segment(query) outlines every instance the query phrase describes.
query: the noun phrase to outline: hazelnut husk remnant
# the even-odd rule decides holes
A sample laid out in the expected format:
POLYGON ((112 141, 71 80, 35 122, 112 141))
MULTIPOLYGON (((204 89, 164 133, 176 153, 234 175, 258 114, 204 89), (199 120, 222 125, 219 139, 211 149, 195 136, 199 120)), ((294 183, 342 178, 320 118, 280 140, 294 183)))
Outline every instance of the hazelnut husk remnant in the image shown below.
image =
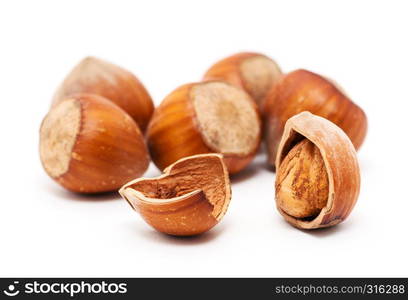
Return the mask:
POLYGON ((304 70, 296 70, 281 77, 273 88, 268 93, 265 99, 265 104, 263 108, 265 140, 268 154, 268 163, 273 166, 275 162, 278 146, 281 139, 286 121, 291 117, 303 111, 308 111, 316 115, 326 118, 341 128, 348 136, 357 150, 362 145, 367 131, 367 118, 363 110, 338 88, 338 85, 331 80, 314 73, 304 70))
POLYGON ((152 159, 158 168, 162 170, 179 159, 188 156, 205 153, 218 153, 223 154, 225 164, 231 174, 239 172, 252 161, 260 144, 261 120, 256 105, 247 93, 240 89, 225 82, 209 81, 183 85, 168 95, 156 109, 147 131, 147 140, 152 159))
POLYGON ((219 222, 227 211, 231 196, 231 192, 228 172, 221 155, 217 154, 203 154, 182 158, 167 168, 162 176, 155 178, 139 178, 124 185, 119 191, 123 198, 128 201, 132 208, 140 213, 144 220, 159 232, 179 236, 189 236, 201 234, 209 230, 219 222))
POLYGON ((314 115, 309 112, 303 112, 294 116, 287 121, 278 151, 276 159, 277 174, 275 188, 275 195, 277 207, 279 211, 287 221, 298 228, 311 229, 336 225, 346 219, 352 210, 358 198, 360 187, 360 173, 355 148, 344 131, 333 123, 324 118, 314 115))
POLYGON ((253 98, 260 108, 262 107, 265 96, 277 81, 282 74, 281 69, 274 60, 262 54, 258 53, 242 52, 223 59, 211 66, 204 76, 204 80, 219 80, 227 82, 243 89, 253 98))
POLYGON ((130 116, 119 107, 110 101, 100 96, 93 94, 79 94, 61 101, 51 109, 42 122, 40 130, 40 157, 43 166, 48 175, 68 190, 83 193, 96 193, 114 191, 130 180, 143 174, 147 169, 149 162, 149 157, 143 136, 138 126, 130 116))
POLYGON ((139 126, 142 132, 144 132, 153 113, 154 107, 152 100, 147 90, 137 77, 128 71, 120 67, 106 61, 93 57, 86 57, 69 73, 56 92, 53 101, 53 106, 74 94, 81 93, 90 93, 102 96, 119 106, 131 116, 139 126))

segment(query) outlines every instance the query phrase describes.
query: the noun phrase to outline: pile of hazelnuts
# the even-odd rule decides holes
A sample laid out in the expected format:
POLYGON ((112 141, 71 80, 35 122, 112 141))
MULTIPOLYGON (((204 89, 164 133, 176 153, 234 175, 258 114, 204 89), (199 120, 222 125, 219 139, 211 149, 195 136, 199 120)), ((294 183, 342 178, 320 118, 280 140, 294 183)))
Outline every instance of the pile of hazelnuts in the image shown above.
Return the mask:
POLYGON ((260 53, 239 53, 218 61, 206 72, 201 82, 188 83, 175 89, 155 108, 149 93, 137 77, 128 71, 111 63, 92 57, 85 58, 70 72, 55 93, 50 110, 42 122, 40 132, 40 155, 42 164, 48 175, 65 188, 73 192, 88 194, 116 191, 153 227, 160 232, 180 236, 196 235, 207 231, 217 224, 227 211, 231 198, 230 176, 240 172, 247 167, 258 153, 263 140, 267 151, 267 164, 276 172, 275 185, 275 198, 278 211, 290 224, 303 229, 312 229, 336 225, 348 216, 356 203, 360 188, 360 174, 356 151, 363 143, 367 130, 367 118, 363 110, 351 100, 333 80, 303 69, 283 73, 274 60, 260 53), (156 178, 142 178, 151 160, 164 174, 156 178))

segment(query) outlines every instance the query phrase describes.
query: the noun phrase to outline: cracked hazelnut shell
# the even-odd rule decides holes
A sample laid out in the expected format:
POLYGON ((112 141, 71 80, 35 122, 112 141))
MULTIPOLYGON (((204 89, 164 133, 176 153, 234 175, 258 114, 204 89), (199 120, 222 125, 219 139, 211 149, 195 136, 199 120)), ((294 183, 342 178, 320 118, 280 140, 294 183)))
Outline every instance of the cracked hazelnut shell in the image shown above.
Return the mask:
POLYGON ((341 128, 324 118, 314 115, 309 112, 303 112, 287 120, 278 150, 276 160, 277 173, 275 187, 276 204, 279 212, 293 226, 303 229, 312 229, 333 226, 345 220, 351 212, 358 198, 360 187, 360 173, 355 148, 348 137, 341 128))
POLYGON ((154 107, 151 97, 146 89, 136 76, 124 69, 109 62, 93 57, 86 57, 69 73, 55 93, 53 100, 53 106, 61 101, 74 94, 81 93, 87 93, 96 94, 105 98, 111 101, 120 107, 130 115, 140 127, 143 133, 144 132, 153 113, 154 107))
POLYGON ((219 153, 223 154, 225 164, 231 174, 239 172, 253 160, 260 143, 261 120, 256 105, 247 93, 240 89, 225 82, 209 81, 183 85, 168 95, 156 109, 148 128, 146 136, 150 153, 153 161, 158 168, 162 170, 182 157, 205 153, 219 153))
POLYGON ((149 165, 149 157, 143 136, 138 126, 130 116, 119 107, 103 97, 92 94, 79 94, 61 101, 51 109, 42 122, 40 130, 40 156, 43 167, 49 176, 65 188, 74 192, 87 193, 98 193, 116 190, 130 180, 143 174, 149 165))
POLYGON ((226 212, 231 198, 231 192, 228 172, 220 154, 202 154, 181 159, 165 169, 163 175, 156 178, 139 178, 124 185, 119 191, 122 196, 142 217, 148 224, 158 231, 166 234, 178 236, 189 236, 201 234, 213 228, 222 218, 226 212))
POLYGON ((264 98, 268 91, 277 81, 282 74, 281 70, 275 61, 265 55, 259 53, 243 52, 225 58, 217 62, 208 70, 204 76, 204 80, 219 80, 227 82, 243 89, 253 98, 261 109, 264 98))
POLYGON ((268 155, 268 163, 273 166, 275 162, 278 146, 281 139, 286 121, 291 117, 303 111, 308 111, 316 115, 326 118, 341 128, 348 136, 357 150, 362 144, 367 132, 367 118, 363 110, 341 91, 333 81, 311 72, 304 70, 296 70, 281 77, 277 83, 268 93, 265 99, 264 112, 264 127, 265 139, 268 155))

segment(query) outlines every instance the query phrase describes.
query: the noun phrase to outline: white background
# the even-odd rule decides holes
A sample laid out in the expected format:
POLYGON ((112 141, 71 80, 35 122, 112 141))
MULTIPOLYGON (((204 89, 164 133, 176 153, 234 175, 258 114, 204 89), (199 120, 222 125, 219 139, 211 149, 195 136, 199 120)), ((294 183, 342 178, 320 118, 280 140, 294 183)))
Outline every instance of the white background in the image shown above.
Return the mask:
MULTIPOLYGON (((406 1, 213 1, 2 1, 0 5, 0 87, 1 115, 0 180, 1 184, 0 209, 0 276, 408 276, 407 216, 408 212, 407 180, 408 40, 408 7, 406 1), (302 67, 329 76, 339 82, 369 116, 369 134, 359 155, 362 177, 362 190, 357 204, 348 221, 332 229, 309 232, 300 231, 285 223, 274 207, 274 174, 264 169, 265 157, 259 156, 245 172, 233 179, 233 196, 229 211, 221 223, 210 232, 197 238, 183 239, 168 237, 154 231, 115 194, 93 197, 79 196, 65 191, 51 180, 42 169, 38 156, 38 131, 41 120, 46 113, 54 90, 71 68, 84 56, 93 55, 109 60, 134 72, 144 83, 158 104, 164 96, 183 83, 199 80, 206 69, 217 60, 231 54, 245 50, 261 52, 271 56, 287 71, 302 67)), ((151 164, 147 177, 159 175, 157 169, 151 164)))

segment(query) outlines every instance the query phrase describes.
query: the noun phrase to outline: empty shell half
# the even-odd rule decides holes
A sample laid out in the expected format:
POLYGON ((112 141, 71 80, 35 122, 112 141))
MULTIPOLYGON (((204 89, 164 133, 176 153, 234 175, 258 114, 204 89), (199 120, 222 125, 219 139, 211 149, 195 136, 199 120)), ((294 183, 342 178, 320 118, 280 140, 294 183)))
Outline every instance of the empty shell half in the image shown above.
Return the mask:
POLYGON ((180 236, 189 236, 201 234, 209 230, 217 224, 225 214, 229 204, 231 196, 230 182, 227 170, 221 154, 201 154, 180 159, 165 169, 163 175, 156 178, 140 178, 132 181, 123 186, 119 191, 122 196, 143 218, 146 222, 158 231, 166 234, 180 236))

